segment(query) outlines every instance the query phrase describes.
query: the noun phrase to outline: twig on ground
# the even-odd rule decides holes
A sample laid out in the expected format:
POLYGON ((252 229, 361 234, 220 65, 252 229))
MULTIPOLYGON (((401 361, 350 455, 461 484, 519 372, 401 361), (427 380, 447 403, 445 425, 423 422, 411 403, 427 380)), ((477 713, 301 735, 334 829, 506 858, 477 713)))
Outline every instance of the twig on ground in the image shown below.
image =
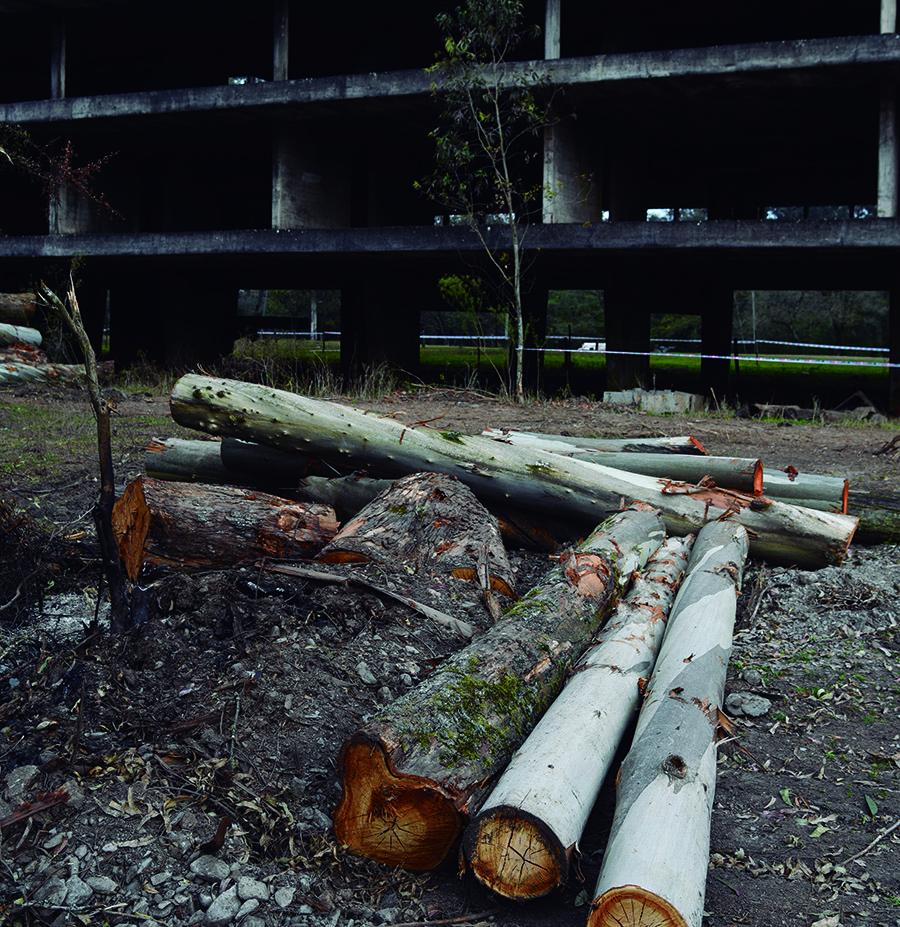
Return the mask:
POLYGON ((855 860, 861 857, 867 853, 882 840, 900 826, 900 818, 891 825, 880 833, 862 850, 844 860, 840 865, 845 866, 850 862, 855 860))
POLYGON ((433 927, 433 925, 445 925, 472 924, 486 920, 495 916, 495 912, 491 911, 480 912, 433 920, 428 920, 403 922, 395 924, 394 927, 433 927))

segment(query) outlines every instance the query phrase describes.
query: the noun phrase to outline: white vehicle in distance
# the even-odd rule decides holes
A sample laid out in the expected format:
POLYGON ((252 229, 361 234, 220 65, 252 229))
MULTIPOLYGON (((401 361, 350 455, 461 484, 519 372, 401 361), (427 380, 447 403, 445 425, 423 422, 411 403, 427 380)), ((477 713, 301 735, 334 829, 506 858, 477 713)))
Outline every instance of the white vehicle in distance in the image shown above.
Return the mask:
POLYGON ((581 346, 577 349, 580 352, 606 352, 606 345, 605 341, 589 341, 587 342, 583 342, 581 346))

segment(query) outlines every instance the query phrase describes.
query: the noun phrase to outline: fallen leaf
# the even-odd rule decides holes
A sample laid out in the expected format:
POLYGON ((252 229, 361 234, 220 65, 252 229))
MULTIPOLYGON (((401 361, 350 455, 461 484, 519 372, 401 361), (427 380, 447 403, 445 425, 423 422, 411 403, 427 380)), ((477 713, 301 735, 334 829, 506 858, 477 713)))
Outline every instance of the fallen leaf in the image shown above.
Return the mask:
POLYGON ((779 795, 786 806, 793 806, 793 802, 791 800, 791 790, 788 788, 784 788, 779 791, 779 795))
POLYGON ((869 795, 865 795, 864 799, 870 815, 874 818, 878 811, 878 805, 869 795))

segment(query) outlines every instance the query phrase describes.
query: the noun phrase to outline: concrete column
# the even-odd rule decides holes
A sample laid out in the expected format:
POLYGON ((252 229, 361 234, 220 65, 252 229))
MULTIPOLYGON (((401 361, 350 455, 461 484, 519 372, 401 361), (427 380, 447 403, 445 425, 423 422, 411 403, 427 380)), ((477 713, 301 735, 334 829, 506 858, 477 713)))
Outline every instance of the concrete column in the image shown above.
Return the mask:
POLYGON ((54 20, 52 27, 50 58, 50 98, 55 99, 62 99, 66 97, 66 31, 64 19, 60 16, 54 20))
MULTIPOLYGON (((635 284, 618 281, 607 286, 604 292, 605 334, 607 351, 628 351, 650 354, 650 317, 652 306, 652 296, 648 291, 635 284)), ((606 390, 621 390, 648 386, 650 382, 649 356, 618 355, 607 353, 606 358, 606 390)))
POLYGON ((701 359, 701 379, 704 394, 711 398, 711 390, 720 404, 729 394, 730 357, 732 350, 733 328, 733 290, 723 286, 709 289, 702 297, 704 304, 701 320, 701 353, 727 358, 723 360, 707 358, 701 359))
POLYGON ((310 123, 299 127, 277 127, 273 148, 272 227, 278 229, 303 228, 332 228, 349 227, 351 223, 351 166, 346 141, 329 126, 320 126, 310 123))
POLYGON ((897 5, 896 0, 881 0, 880 11, 880 31, 883 35, 896 32, 897 12, 897 5))
MULTIPOLYGON (((523 293, 523 318, 525 330, 523 381, 526 391, 536 394, 540 392, 543 383, 544 355, 542 351, 528 349, 545 347, 546 342, 548 295, 548 286, 539 278, 533 278, 531 287, 523 293)), ((514 344, 510 346, 510 369, 511 373, 510 382, 514 382, 515 364, 514 344)))
POLYGON ((274 0, 273 33, 273 80, 281 81, 289 79, 289 0, 274 0))
POLYGON ((567 118, 554 125, 546 127, 544 133, 544 172, 543 223, 593 223, 601 221, 601 194, 598 172, 594 171, 589 145, 585 141, 574 118, 567 118))
POLYGON ((426 296, 422 286, 411 285, 401 270, 388 274, 381 272, 360 272, 366 278, 341 289, 341 336, 340 353, 342 373, 345 383, 363 374, 366 370, 384 363, 400 371, 416 374, 419 368, 420 309, 426 296))
POLYGON ((877 190, 877 213, 879 217, 896 217, 898 208, 898 161, 896 85, 890 82, 883 82, 881 89, 879 120, 878 167, 877 190))
MULTIPOLYGON (((894 364, 900 364, 900 283, 890 291, 889 308, 889 361, 894 364)), ((888 415, 900 418, 900 367, 889 368, 888 377, 888 388, 887 411, 888 415)))
POLYGON ((544 43, 545 47, 544 57, 549 60, 561 58, 561 0, 546 0, 545 15, 544 43))

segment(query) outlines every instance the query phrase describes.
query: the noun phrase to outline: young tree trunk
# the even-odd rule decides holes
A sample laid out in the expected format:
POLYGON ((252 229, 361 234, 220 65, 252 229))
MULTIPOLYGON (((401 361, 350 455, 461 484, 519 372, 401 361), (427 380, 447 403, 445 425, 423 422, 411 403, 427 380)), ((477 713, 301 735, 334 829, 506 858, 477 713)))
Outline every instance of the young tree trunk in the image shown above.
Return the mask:
POLYGON ((37 329, 9 324, 0 322, 0 347, 10 346, 20 344, 24 344, 36 347, 40 347, 42 343, 42 335, 37 329))
POLYGON ((515 899, 537 898, 566 882, 570 859, 621 741, 641 700, 641 684, 649 678, 665 630, 667 616, 689 557, 694 537, 668 539, 649 561, 600 634, 597 642, 575 667, 567 685, 520 748, 463 837, 463 855, 477 878, 498 894, 515 899))
POLYGON ((588 924, 599 927, 700 927, 709 856, 709 829, 715 789, 717 720, 722 701, 736 610, 736 601, 747 551, 747 534, 741 526, 728 521, 708 524, 697 536, 685 580, 672 607, 667 632, 641 709, 632 745, 620 771, 615 812, 588 924))
POLYGON ((660 510, 671 533, 681 535, 697 530, 707 521, 725 516, 737 518, 751 533, 753 554, 765 559, 812 568, 843 561, 856 526, 855 518, 805 509, 714 488, 698 488, 573 459, 515 447, 483 437, 404 425, 393 419, 376 417, 344 406, 237 381, 216 379, 192 374, 181 378, 174 387, 171 404, 174 419, 185 426, 315 454, 339 467, 367 469, 378 476, 397 476, 416 471, 450 472, 468 485, 489 505, 514 505, 519 509, 584 526, 620 508, 622 501, 642 500, 660 510))
POLYGON ((664 530, 657 514, 647 506, 635 506, 613 517, 558 565, 491 628, 438 667, 428 678, 390 705, 345 743, 339 764, 344 791, 334 819, 337 838, 356 853, 413 870, 427 870, 439 865, 455 842, 467 815, 558 692, 570 667, 580 656, 614 604, 633 570, 640 569, 663 540, 664 530))
POLYGON ((760 495, 763 490, 763 465, 760 459, 691 455, 683 455, 636 452, 599 451, 580 447, 571 443, 540 438, 522 432, 504 432, 492 429, 481 434, 507 444, 560 455, 640 474, 696 483, 708 476, 719 486, 760 495))
POLYGON ((556 435, 552 434, 512 431, 505 429, 488 429, 483 433, 488 436, 523 435, 542 440, 566 443, 587 450, 618 452, 637 452, 667 454, 707 455, 707 451, 700 441, 692 436, 640 438, 635 437, 622 439, 556 435))
POLYGON ((294 451, 287 451, 226 437, 220 441, 208 440, 189 440, 174 438, 152 440, 145 449, 144 469, 148 476, 158 479, 256 485, 261 487, 292 486, 305 477, 315 465, 305 454, 294 451))
POLYGON ((411 563, 432 573, 445 573, 462 580, 482 582, 484 589, 489 588, 511 598, 515 596, 513 572, 504 549, 497 523, 466 486, 454 477, 437 473, 416 473, 398 480, 368 504, 330 540, 316 558, 323 563, 373 563, 394 571, 399 563, 411 563))
POLYGON ((0 293, 0 322, 16 325, 30 326, 36 313, 37 307, 36 299, 34 293, 0 293))
POLYGON ((113 508, 112 523, 120 557, 131 580, 136 581, 145 562, 166 565, 178 571, 229 566, 270 558, 313 558, 335 536, 338 526, 334 511, 327 506, 297 503, 261 492, 234 487, 160 481, 141 476, 129 484, 113 508))

